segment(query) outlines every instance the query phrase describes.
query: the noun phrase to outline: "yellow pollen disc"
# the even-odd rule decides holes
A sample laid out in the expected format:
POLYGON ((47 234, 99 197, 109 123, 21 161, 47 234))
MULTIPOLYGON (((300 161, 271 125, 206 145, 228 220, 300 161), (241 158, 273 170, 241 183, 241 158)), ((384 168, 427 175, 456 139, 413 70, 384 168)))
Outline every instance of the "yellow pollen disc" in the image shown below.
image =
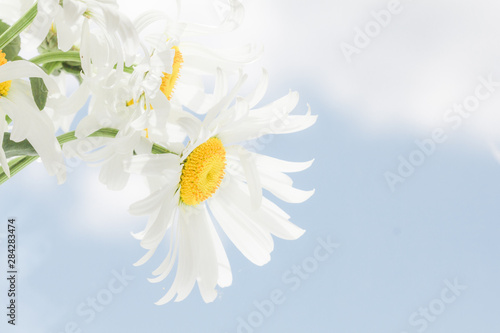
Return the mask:
POLYGON ((200 145, 191 152, 185 161, 181 176, 180 185, 180 197, 182 202, 188 205, 196 205, 211 197, 217 190, 224 176, 224 172, 226 163, 226 151, 220 139, 213 137, 200 145))
POLYGON ((170 74, 163 72, 162 83, 160 89, 165 95, 171 101, 172 93, 179 75, 180 68, 181 68, 184 61, 182 55, 177 46, 174 46, 175 53, 174 57, 173 64, 172 74, 170 74))
MULTIPOLYGON (((11 86, 11 80, 7 81, 0 83, 0 98, 3 96, 7 96, 11 86)), ((0 66, 5 64, 7 63, 7 59, 5 58, 6 54, 1 51, 3 50, 0 50, 0 66)))

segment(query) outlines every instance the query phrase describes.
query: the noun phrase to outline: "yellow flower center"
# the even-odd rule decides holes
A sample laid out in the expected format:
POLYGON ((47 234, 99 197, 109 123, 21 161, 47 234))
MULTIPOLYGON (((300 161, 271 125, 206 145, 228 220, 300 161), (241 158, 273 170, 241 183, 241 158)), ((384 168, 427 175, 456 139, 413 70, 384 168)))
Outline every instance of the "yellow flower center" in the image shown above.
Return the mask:
POLYGON ((226 163, 226 151, 220 139, 213 137, 204 143, 195 148, 188 156, 183 166, 180 183, 180 197, 182 202, 188 205, 196 205, 211 197, 217 190, 224 176, 224 172, 226 163))
MULTIPOLYGON (((0 83, 0 98, 3 96, 7 96, 11 86, 11 80, 7 81, 0 83)), ((7 59, 5 58, 6 54, 1 51, 3 50, 0 50, 0 66, 5 64, 7 63, 7 59)))
POLYGON ((160 89, 165 95, 170 101, 171 99, 173 90, 175 86, 177 80, 179 76, 179 72, 184 60, 182 55, 177 46, 174 46, 175 53, 173 62, 173 66, 172 73, 170 74, 163 72, 162 83, 160 89))
MULTIPOLYGON (((177 80, 180 75, 179 72, 182 65, 184 61, 181 53, 178 47, 174 46, 173 48, 175 52, 174 57, 172 69, 172 73, 170 74, 163 72, 162 82, 160 86, 160 91, 166 96, 168 100, 171 100, 173 91, 177 80)), ((126 106, 133 105, 135 103, 134 98, 126 102, 126 106)), ((150 106, 151 110, 153 108, 150 106)), ((146 109, 146 104, 145 107, 146 109)))

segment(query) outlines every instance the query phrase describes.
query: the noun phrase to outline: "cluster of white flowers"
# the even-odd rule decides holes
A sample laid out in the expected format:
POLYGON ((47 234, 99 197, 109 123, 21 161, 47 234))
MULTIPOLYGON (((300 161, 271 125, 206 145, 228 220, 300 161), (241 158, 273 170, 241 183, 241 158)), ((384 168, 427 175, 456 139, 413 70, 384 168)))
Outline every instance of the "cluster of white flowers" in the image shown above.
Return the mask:
POLYGON ((130 207, 131 214, 148 216, 148 223, 143 231, 134 235, 147 252, 135 265, 143 264, 151 258, 165 238, 171 244, 164 260, 153 273, 152 282, 162 281, 176 266, 176 274, 172 286, 156 304, 184 300, 197 282, 203 301, 212 302, 217 294, 216 288, 230 285, 232 280, 231 267, 214 224, 214 220, 244 256, 257 265, 263 265, 270 260, 274 236, 285 239, 297 239, 304 231, 290 222, 290 216, 263 195, 263 188, 284 202, 299 203, 308 199, 314 192, 296 189, 287 173, 303 171, 313 162, 288 162, 260 154, 248 148, 248 143, 267 135, 293 133, 310 127, 316 120, 309 110, 303 115, 290 115, 298 102, 298 93, 292 92, 268 105, 257 107, 266 91, 268 79, 266 70, 256 88, 246 97, 237 96, 245 81, 244 66, 260 57, 261 49, 250 45, 222 52, 188 40, 190 36, 229 32, 238 27, 243 16, 243 5, 237 0, 227 0, 228 14, 218 27, 183 22, 157 11, 149 11, 132 20, 121 12, 116 0, 21 0, 15 5, 2 0, 3 16, 20 19, 0 26, 0 129, 1 183, 40 156, 49 173, 63 183, 67 175, 63 157, 78 157, 85 161, 101 163, 100 181, 112 190, 121 190, 127 185, 130 174, 141 174, 149 185, 150 195, 130 207), (23 46, 38 50, 38 55, 26 61, 19 56, 19 34, 23 39, 23 46), (75 92, 66 97, 66 74, 75 76, 80 84, 75 92), (77 113, 89 101, 88 111, 73 132, 69 131, 77 113), (214 79, 213 91, 205 88, 206 77, 214 79), (229 76, 237 78, 234 87, 228 87, 229 76), (151 24, 161 28, 149 33, 151 24))

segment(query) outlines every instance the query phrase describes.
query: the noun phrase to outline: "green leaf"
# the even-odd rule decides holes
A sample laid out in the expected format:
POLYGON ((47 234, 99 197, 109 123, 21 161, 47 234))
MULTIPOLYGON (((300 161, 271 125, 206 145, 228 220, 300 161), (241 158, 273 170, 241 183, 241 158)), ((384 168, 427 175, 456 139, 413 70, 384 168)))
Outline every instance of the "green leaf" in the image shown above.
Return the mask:
POLYGON ((13 142, 10 138, 11 133, 7 132, 2 135, 4 135, 2 147, 5 153, 7 158, 18 156, 37 156, 37 153, 28 140, 24 140, 20 142, 13 142))
POLYGON ((7 115, 6 114, 5 118, 7 122, 7 124, 10 124, 12 121, 12 119, 7 115))
POLYGON ((42 78, 30 78, 31 88, 34 99, 34 100, 36 104, 40 110, 43 110, 46 104, 48 92, 48 90, 42 78))
MULTIPOLYGON (((13 61, 14 59, 18 54, 21 48, 21 42, 19 36, 16 36, 9 44, 5 46, 2 50, 6 55, 6 59, 10 61, 13 61)), ((0 19, 0 35, 10 28, 10 26, 2 21, 0 19)))

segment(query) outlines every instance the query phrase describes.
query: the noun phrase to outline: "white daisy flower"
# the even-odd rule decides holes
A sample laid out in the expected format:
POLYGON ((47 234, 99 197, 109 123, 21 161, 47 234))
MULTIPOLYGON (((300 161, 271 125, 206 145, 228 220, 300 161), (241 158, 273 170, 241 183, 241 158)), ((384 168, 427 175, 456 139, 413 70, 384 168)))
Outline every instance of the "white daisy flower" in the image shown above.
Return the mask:
POLYGON ((12 120, 12 130, 9 138, 16 143, 27 139, 41 158, 50 175, 56 175, 59 183, 63 183, 66 177, 65 166, 60 146, 55 136, 55 129, 48 115, 44 110, 40 111, 34 101, 29 82, 21 78, 38 77, 43 79, 49 91, 49 99, 47 105, 51 104, 51 95, 60 95, 59 89, 56 83, 38 67, 31 62, 21 61, 7 62, 5 54, 0 51, 0 157, 0 163, 6 174, 10 177, 10 172, 6 155, 2 147, 4 134, 8 129, 6 115, 12 120))
POLYGON ((292 179, 285 173, 302 171, 310 166, 313 162, 297 163, 284 161, 245 150, 241 143, 268 134, 292 133, 308 128, 317 120, 309 111, 304 115, 289 115, 298 102, 298 94, 293 92, 269 105, 255 109, 251 108, 259 101, 265 87, 260 86, 249 100, 238 98, 234 106, 228 107, 243 79, 236 88, 209 111, 203 122, 196 119, 180 119, 192 139, 181 154, 145 155, 134 156, 126 164, 126 169, 130 172, 152 177, 152 194, 131 206, 130 213, 137 215, 150 215, 146 228, 135 236, 148 251, 135 265, 141 265, 152 257, 168 230, 170 230, 170 249, 165 259, 153 273, 156 277, 149 281, 156 282, 163 280, 170 272, 177 260, 177 272, 171 288, 156 304, 163 304, 173 299, 180 301, 187 297, 196 281, 205 302, 212 302, 217 295, 216 286, 225 287, 231 284, 232 280, 230 265, 220 239, 213 225, 212 215, 232 242, 249 260, 258 265, 263 265, 269 261, 273 245, 272 235, 285 239, 297 239, 305 231, 290 222, 288 215, 270 200, 261 195, 264 188, 286 202, 299 203, 308 199, 314 192, 294 189, 292 179))
POLYGON ((163 54, 165 59, 173 59, 171 69, 154 72, 155 83, 170 101, 175 104, 184 106, 197 113, 202 114, 206 112, 210 104, 222 96, 206 94, 203 76, 214 76, 220 68, 225 74, 237 73, 240 68, 256 60, 262 54, 262 49, 253 44, 248 44, 239 48, 218 50, 207 47, 198 41, 190 41, 190 39, 216 33, 229 32, 235 29, 242 23, 244 7, 238 0, 229 0, 227 14, 219 26, 208 26, 178 20, 179 13, 173 18, 155 11, 146 12, 133 21, 139 34, 147 43, 147 48, 153 58, 163 54))
POLYGON ((80 90, 85 89, 92 91, 88 115, 81 120, 76 129, 75 134, 78 140, 64 144, 64 154, 69 157, 77 157, 88 162, 101 164, 100 181, 105 184, 111 190, 121 190, 126 186, 130 174, 123 170, 123 160, 130 158, 133 154, 150 153, 154 142, 159 143, 164 147, 171 149, 172 143, 184 141, 186 134, 180 126, 176 125, 176 119, 189 117, 188 113, 177 107, 171 109, 165 96, 159 91, 153 93, 157 96, 151 97, 151 93, 143 91, 137 103, 127 102, 136 87, 130 83, 131 76, 127 74, 119 81, 110 86, 100 80, 93 78, 87 80, 84 74, 84 81, 80 90), (113 128, 116 133, 116 137, 100 138, 88 136, 103 128, 113 128))
MULTIPOLYGON (((94 78, 87 80, 84 74, 84 81, 78 92, 82 94, 92 92, 87 115, 79 123, 75 132, 77 140, 64 144, 63 151, 66 157, 77 157, 88 162, 101 164, 101 173, 99 178, 110 190, 122 190, 128 181, 129 175, 123 171, 122 160, 129 157, 142 146, 147 146, 147 140, 143 140, 142 130, 136 130, 130 126, 134 111, 126 106, 126 99, 129 95, 128 89, 121 81, 110 85, 106 84, 106 78, 94 78), (91 134, 103 128, 113 129, 116 135, 115 137, 91 137, 91 134)), ((150 151, 152 143, 148 145, 150 151)))
POLYGON ((150 110, 156 110, 154 113, 161 114, 166 118, 170 112, 171 106, 169 99, 168 86, 173 87, 180 67, 182 63, 182 59, 175 55, 175 51, 172 48, 172 42, 167 42, 162 49, 156 49, 152 50, 151 54, 146 54, 134 68, 133 72, 128 78, 127 84, 130 90, 130 94, 129 98, 125 100, 128 106, 135 109, 138 120, 136 125, 142 127, 147 127, 149 120, 153 113, 150 110), (171 79, 165 78, 170 75, 171 79), (163 82, 170 82, 166 84, 163 82))
POLYGON ((118 5, 115 0, 38 0, 38 12, 27 33, 29 41, 35 45, 39 45, 44 39, 54 24, 57 32, 58 47, 63 51, 67 51, 84 39, 89 47, 82 46, 81 54, 84 61, 91 60, 98 61, 105 57, 109 59, 111 69, 115 65, 121 66, 124 61, 128 67, 134 60, 139 47, 137 35, 131 21, 119 11, 118 5), (104 38, 93 38, 89 35, 92 27, 97 28, 91 33, 104 38))
POLYGON ((45 110, 51 119, 57 132, 59 130, 65 133, 70 131, 71 126, 77 114, 86 103, 89 97, 90 92, 85 85, 77 86, 77 81, 69 85, 67 79, 70 75, 63 71, 57 76, 50 75, 58 85, 62 96, 69 96, 59 102, 56 109, 51 108, 50 106, 46 106, 45 110))
MULTIPOLYGON (((179 85, 179 78, 192 72, 210 74, 215 73, 218 66, 233 71, 242 64, 255 59, 255 53, 242 52, 243 56, 226 59, 199 47, 194 47, 197 52, 189 52, 190 47, 186 44, 187 54, 189 60, 186 64, 180 49, 184 44, 178 43, 176 38, 184 35, 178 31, 182 31, 201 33, 201 27, 168 19, 166 15, 155 12, 148 12, 137 19, 134 23, 136 30, 146 41, 143 46, 143 56, 134 67, 133 73, 129 75, 109 67, 104 60, 90 61, 89 56, 83 56, 82 65, 84 82, 80 90, 88 90, 92 95, 92 99, 89 114, 78 127, 76 133, 79 138, 90 134, 99 128, 95 126, 89 128, 89 124, 95 125, 105 119, 114 119, 113 113, 128 114, 128 119, 119 124, 120 132, 133 133, 123 128, 130 126, 137 131, 145 131, 155 140, 169 141, 182 141, 186 134, 176 130, 172 131, 175 122, 171 119, 177 119, 182 112, 179 100, 173 105, 169 102, 172 98, 173 92, 179 85), (162 33, 143 36, 144 29, 159 21, 163 22, 162 33), (167 139, 162 135, 168 127, 168 134, 175 133, 167 139), (124 101, 128 104, 127 112, 122 112, 124 101), (202 60, 196 59, 206 54, 202 60), (196 67, 201 63, 205 65, 196 67), (109 71, 103 70, 107 67, 109 71), (129 93, 128 97, 123 95, 129 93)), ((238 1, 231 0, 232 8, 221 28, 208 30, 229 30, 235 28, 235 23, 241 16, 242 7, 238 1)), ((189 81, 196 83, 192 85, 199 96, 205 93, 198 83, 202 81, 199 75, 189 81)), ((89 39, 82 39, 82 56, 84 49, 99 50, 101 48, 86 47, 89 39)), ((102 39, 86 32, 88 38, 102 39)), ((192 98, 186 107, 193 108, 192 98)), ((202 109, 194 109, 198 113, 203 113, 202 109)), ((88 28, 84 25, 83 29, 87 32, 88 28)))

